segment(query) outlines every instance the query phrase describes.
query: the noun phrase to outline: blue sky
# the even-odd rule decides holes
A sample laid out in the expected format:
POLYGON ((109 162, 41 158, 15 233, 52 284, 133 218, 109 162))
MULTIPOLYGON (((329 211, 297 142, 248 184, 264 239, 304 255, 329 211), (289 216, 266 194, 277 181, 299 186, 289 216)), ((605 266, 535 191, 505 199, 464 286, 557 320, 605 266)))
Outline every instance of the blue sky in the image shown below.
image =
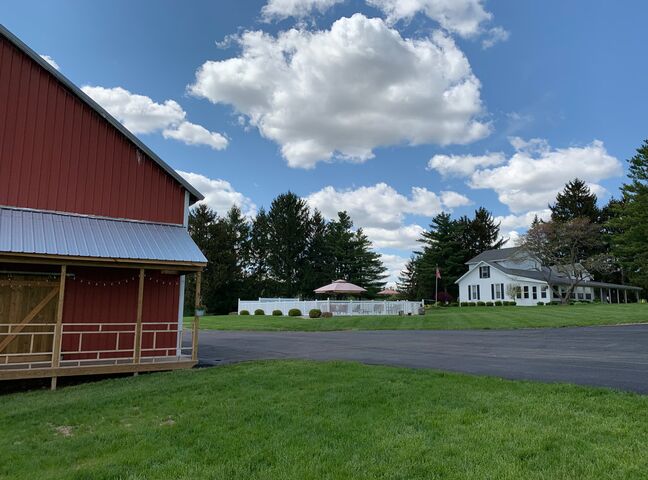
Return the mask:
POLYGON ((173 167, 188 174, 217 210, 236 202, 251 215, 280 193, 291 189, 331 216, 337 209, 348 209, 359 226, 365 227, 394 275, 411 252, 416 236, 438 210, 449 210, 460 216, 483 204, 501 218, 503 234, 515 239, 535 213, 545 215, 547 202, 567 180, 579 174, 606 201, 624 179, 625 161, 647 136, 646 124, 648 64, 644 60, 648 37, 643 20, 648 13, 648 4, 641 1, 548 1, 414 0, 411 12, 393 0, 293 0, 173 2, 167 1, 7 1, 0 3, 0 21, 40 54, 51 57, 66 76, 97 99, 173 167))

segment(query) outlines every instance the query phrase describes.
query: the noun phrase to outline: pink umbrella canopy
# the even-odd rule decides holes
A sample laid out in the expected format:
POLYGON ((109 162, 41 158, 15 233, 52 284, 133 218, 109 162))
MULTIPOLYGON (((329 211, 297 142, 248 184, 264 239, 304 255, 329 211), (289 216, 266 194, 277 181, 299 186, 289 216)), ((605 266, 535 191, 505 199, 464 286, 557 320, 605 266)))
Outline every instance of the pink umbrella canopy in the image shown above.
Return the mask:
POLYGON ((343 280, 336 280, 330 284, 319 288, 314 290, 315 293, 322 294, 328 293, 337 294, 359 294, 367 291, 363 288, 343 280))
POLYGON ((391 296, 400 295, 398 294, 401 293, 396 290, 389 288, 387 288, 377 293, 377 295, 384 296, 391 296))

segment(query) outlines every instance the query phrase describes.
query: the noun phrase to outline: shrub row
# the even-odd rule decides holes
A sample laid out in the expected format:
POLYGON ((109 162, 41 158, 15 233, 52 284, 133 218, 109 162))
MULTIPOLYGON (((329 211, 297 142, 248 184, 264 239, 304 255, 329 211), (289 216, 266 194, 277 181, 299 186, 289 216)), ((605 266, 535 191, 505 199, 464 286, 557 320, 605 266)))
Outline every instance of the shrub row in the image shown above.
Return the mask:
POLYGON ((461 302, 460 306, 465 307, 488 306, 514 306, 518 304, 514 301, 499 301, 499 300, 494 302, 492 301, 483 302, 485 301, 471 302, 461 302))
MULTIPOLYGON (((330 312, 323 312, 319 309, 313 309, 309 311, 309 318, 330 318, 334 315, 330 312)), ((302 316, 301 310, 295 308, 288 311, 288 316, 295 317, 302 316)), ((254 315, 262 316, 266 314, 263 309, 257 309, 254 311, 254 315)), ((272 316, 282 316, 283 312, 277 309, 272 311, 272 316)), ((250 312, 247 310, 241 310, 238 314, 242 316, 250 315, 250 312)), ((235 311, 233 315, 237 314, 235 311)))

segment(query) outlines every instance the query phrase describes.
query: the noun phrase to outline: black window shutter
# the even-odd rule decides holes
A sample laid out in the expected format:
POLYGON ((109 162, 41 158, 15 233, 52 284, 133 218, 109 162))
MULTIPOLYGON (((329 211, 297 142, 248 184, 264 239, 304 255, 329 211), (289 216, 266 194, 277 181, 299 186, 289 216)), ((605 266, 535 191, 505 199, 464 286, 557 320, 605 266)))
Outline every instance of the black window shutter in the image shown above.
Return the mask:
POLYGON ((469 285, 468 286, 468 300, 470 301, 472 299, 471 296, 471 287, 473 286, 469 285))
POLYGON ((491 298, 494 299, 495 297, 495 284, 491 284, 491 298))
POLYGON ((476 300, 480 300, 480 285, 477 285, 477 296, 476 300))

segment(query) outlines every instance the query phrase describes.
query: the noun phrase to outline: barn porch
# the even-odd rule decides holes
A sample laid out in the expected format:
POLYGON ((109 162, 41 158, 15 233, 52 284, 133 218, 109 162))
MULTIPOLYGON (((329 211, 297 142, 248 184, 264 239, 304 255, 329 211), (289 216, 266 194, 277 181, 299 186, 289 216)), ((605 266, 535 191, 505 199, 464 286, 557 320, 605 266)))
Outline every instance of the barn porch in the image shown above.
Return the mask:
POLYGON ((154 371, 190 368, 197 363, 198 316, 194 317, 190 346, 183 346, 182 336, 188 331, 182 320, 185 280, 187 275, 196 275, 195 305, 200 306, 201 271, 206 262, 184 227, 180 226, 0 207, 0 354, 0 380, 52 377, 52 388, 56 387, 57 377, 65 376, 154 371))
POLYGON ((129 266, 129 268, 106 266, 107 272, 74 264, 24 264, 4 263, 0 278, 0 380, 52 377, 52 388, 56 388, 56 377, 66 376, 156 371, 189 368, 197 364, 197 346, 199 317, 195 316, 190 330, 176 318, 144 318, 145 293, 159 296, 159 288, 178 287, 181 275, 192 274, 196 276, 196 305, 200 304, 200 271, 186 271, 168 270, 168 265, 129 266), (124 293, 131 296, 124 303, 133 309, 125 318, 96 319, 91 312, 86 312, 82 321, 62 315, 72 298, 65 294, 77 289, 74 295, 78 297, 80 290, 96 290, 93 301, 122 302, 124 293), (190 346, 183 346, 182 340, 187 338, 187 330, 191 336, 190 346), (86 278, 90 272, 96 273, 91 279, 86 278))

